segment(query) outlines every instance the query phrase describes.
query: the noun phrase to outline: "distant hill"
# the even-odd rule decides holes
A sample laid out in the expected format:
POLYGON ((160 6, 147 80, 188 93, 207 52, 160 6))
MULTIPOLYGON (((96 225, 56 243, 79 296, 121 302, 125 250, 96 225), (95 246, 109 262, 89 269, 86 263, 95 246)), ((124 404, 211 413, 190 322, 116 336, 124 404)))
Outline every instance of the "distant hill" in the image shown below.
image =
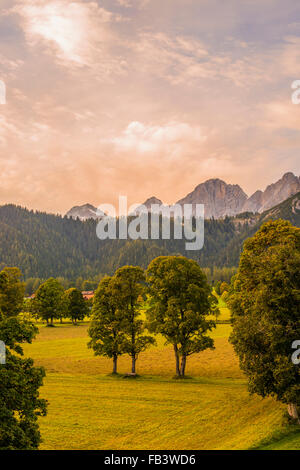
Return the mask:
POLYGON ((92 205, 90 204, 85 204, 81 206, 75 206, 66 213, 66 217, 70 218, 77 219, 77 218, 83 221, 87 220, 88 219, 94 219, 96 220, 100 218, 104 215, 105 215, 102 211, 98 211, 98 209, 92 205))
POLYGON ((237 252, 237 246, 239 252, 241 252, 243 243, 246 239, 252 236, 263 224, 269 220, 273 220, 282 219, 290 221, 295 226, 300 227, 300 191, 298 193, 272 208, 260 214, 255 214, 247 212, 239 215, 232 219, 237 229, 237 232, 235 236, 229 243, 219 257, 224 263, 224 259, 228 259, 228 255, 231 253, 230 259, 233 265, 237 265, 239 261, 239 256, 237 252))
POLYGON ((139 265, 146 267, 153 258, 160 255, 175 254, 181 254, 197 260, 202 267, 226 267, 237 266, 240 254, 244 240, 257 231, 261 224, 270 219, 284 218, 300 228, 300 192, 273 208, 261 214, 255 214, 248 212, 218 220, 213 219, 205 221, 205 237, 204 248, 200 251, 185 251, 185 240, 99 240, 96 235, 97 220, 90 219, 83 221, 40 212, 36 212, 12 205, 0 206, 0 269, 6 266, 19 266, 26 278, 31 277, 47 278, 51 276, 62 276, 72 280, 80 276, 86 278, 101 273, 111 273, 119 267, 128 264, 139 265))
POLYGON ((300 227, 300 190, 298 193, 288 198, 288 199, 272 208, 266 211, 260 216, 259 221, 260 224, 264 222, 269 219, 277 219, 281 218, 289 221, 293 223, 293 225, 300 227))

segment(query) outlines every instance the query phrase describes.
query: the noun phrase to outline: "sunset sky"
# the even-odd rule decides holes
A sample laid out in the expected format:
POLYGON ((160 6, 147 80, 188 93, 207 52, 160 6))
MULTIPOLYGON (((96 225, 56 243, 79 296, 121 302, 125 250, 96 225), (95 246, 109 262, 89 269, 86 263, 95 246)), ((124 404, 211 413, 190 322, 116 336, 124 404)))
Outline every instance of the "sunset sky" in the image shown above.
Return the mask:
POLYGON ((168 204, 177 201, 206 179, 216 177, 241 185, 248 195, 280 178, 288 170, 300 175, 300 105, 291 104, 292 82, 300 78, 300 2, 296 0, 135 0, 72 1, 63 0, 0 0, 0 79, 7 85, 6 105, 0 105, 0 204, 13 202, 30 208, 63 213, 75 205, 87 203, 116 203, 119 194, 127 195, 130 203, 139 203, 154 195, 168 204))

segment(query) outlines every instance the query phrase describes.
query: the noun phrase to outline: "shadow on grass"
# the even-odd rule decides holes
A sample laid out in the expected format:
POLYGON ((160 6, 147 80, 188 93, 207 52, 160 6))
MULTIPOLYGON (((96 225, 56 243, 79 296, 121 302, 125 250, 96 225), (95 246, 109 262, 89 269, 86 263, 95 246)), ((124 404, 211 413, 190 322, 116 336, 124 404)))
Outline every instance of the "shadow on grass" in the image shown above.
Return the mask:
POLYGON ((172 377, 173 380, 177 380, 181 381, 188 380, 195 380, 195 378, 191 376, 185 375, 184 377, 175 375, 175 376, 172 377))
POLYGON ((131 379, 146 378, 137 374, 127 373, 110 373, 106 375, 106 377, 118 379, 131 379))
POLYGON ((268 437, 262 440, 253 446, 252 446, 247 450, 276 450, 277 445, 288 440, 298 436, 300 443, 300 426, 296 424, 288 423, 287 422, 286 414, 283 417, 282 427, 274 432, 268 437))
POLYGON ((124 373, 122 378, 125 379, 137 379, 141 377, 141 376, 135 373, 126 373, 125 375, 124 373))

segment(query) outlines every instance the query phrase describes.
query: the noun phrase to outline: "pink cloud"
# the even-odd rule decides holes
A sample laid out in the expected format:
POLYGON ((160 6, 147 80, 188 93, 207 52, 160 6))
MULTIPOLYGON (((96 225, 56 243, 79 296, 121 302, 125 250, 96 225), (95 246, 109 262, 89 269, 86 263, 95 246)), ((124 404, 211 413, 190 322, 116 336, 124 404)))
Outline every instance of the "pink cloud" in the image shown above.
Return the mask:
POLYGON ((25 33, 28 43, 32 46, 39 46, 43 42, 49 53, 54 55, 59 62, 68 66, 83 67, 87 66, 92 67, 97 63, 99 56, 107 67, 109 62, 114 62, 110 59, 106 50, 105 45, 110 43, 112 40, 109 24, 114 21, 119 21, 120 17, 100 7, 94 2, 71 2, 67 0, 23 0, 9 11, 19 14, 21 18, 21 23, 25 33))
POLYGON ((164 125, 147 125, 140 122, 131 122, 120 136, 109 139, 105 142, 111 142, 117 152, 123 151, 128 152, 134 151, 141 154, 150 153, 154 156, 163 152, 167 155, 183 155, 186 150, 192 146, 199 145, 206 141, 206 137, 203 132, 202 128, 198 126, 191 126, 190 124, 182 122, 170 122, 164 125))

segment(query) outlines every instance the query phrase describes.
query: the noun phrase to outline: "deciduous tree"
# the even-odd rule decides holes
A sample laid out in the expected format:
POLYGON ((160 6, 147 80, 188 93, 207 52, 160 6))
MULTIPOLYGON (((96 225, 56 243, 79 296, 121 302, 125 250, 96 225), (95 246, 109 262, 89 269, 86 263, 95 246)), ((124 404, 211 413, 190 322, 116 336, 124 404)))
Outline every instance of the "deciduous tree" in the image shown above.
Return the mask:
POLYGON ((161 256, 151 262, 147 270, 147 281, 149 285, 151 299, 148 314, 150 330, 163 335, 169 344, 173 345, 176 363, 176 375, 184 378, 187 358, 191 354, 198 353, 208 348, 213 348, 213 340, 206 334, 215 327, 215 322, 206 318, 215 312, 217 300, 213 294, 205 276, 197 262, 181 256, 161 256))
POLYGON ((92 319, 88 332, 91 338, 91 339, 87 346, 94 349, 95 355, 105 356, 113 359, 113 373, 117 374, 117 358, 125 352, 125 334, 123 330, 122 317, 122 312, 117 309, 117 293, 114 281, 114 278, 107 276, 101 280, 97 289, 93 300, 92 319))
MULTIPOLYGON (((6 344, 6 364, 0 364, 0 450, 24 450, 37 449, 41 439, 37 420, 38 416, 46 414, 46 401, 39 398, 38 390, 42 384, 45 373, 43 368, 33 366, 33 362, 31 358, 22 359, 23 351, 21 343, 30 343, 38 331, 32 322, 24 319, 17 315, 19 308, 15 302, 4 303, 5 307, 0 313, 0 340, 6 344), (12 310, 7 310, 10 303, 12 310)), ((23 291, 23 286, 19 279, 19 271, 4 270, 0 275, 0 297, 9 300, 13 289, 16 293, 23 291), (17 274, 13 281, 6 272, 17 274)))
POLYGON ((238 272, 232 283, 231 291, 229 302, 232 312, 233 330, 230 339, 239 358, 241 368, 249 379, 249 391, 264 397, 271 395, 281 402, 288 404, 289 413, 299 422, 300 392, 300 367, 292 362, 292 343, 300 338, 300 229, 292 226, 289 222, 280 220, 266 223, 254 236, 245 242, 238 272))
POLYGON ((85 316, 89 313, 89 309, 87 304, 80 290, 75 288, 70 288, 65 292, 66 302, 66 317, 71 319, 75 325, 78 321, 83 320, 85 316))
POLYGON ((155 340, 152 336, 144 334, 145 330, 145 323, 141 316, 141 308, 145 298, 146 289, 145 280, 145 275, 143 269, 139 267, 129 266, 124 266, 116 271, 114 278, 115 299, 118 313, 122 318, 122 326, 125 336, 124 351, 129 354, 132 360, 132 366, 131 373, 136 374, 136 361, 139 354, 147 349, 151 345, 155 344, 155 340))
POLYGON ((229 288, 229 286, 226 282, 222 282, 220 286, 220 294, 221 296, 224 292, 228 292, 229 288))
POLYGON ((32 306, 32 310, 34 314, 43 320, 47 322, 48 326, 50 320, 50 325, 53 326, 54 319, 64 318, 66 311, 66 300, 64 294, 64 290, 62 286, 59 281, 53 278, 50 278, 39 287, 33 300, 32 306))
POLYGON ((0 284, 2 283, 5 287, 0 294, 0 308, 3 313, 6 317, 11 316, 15 316, 22 311, 25 292, 25 284, 21 280, 22 275, 21 271, 17 268, 13 267, 7 267, 2 270, 0 274, 1 278, 0 284))

